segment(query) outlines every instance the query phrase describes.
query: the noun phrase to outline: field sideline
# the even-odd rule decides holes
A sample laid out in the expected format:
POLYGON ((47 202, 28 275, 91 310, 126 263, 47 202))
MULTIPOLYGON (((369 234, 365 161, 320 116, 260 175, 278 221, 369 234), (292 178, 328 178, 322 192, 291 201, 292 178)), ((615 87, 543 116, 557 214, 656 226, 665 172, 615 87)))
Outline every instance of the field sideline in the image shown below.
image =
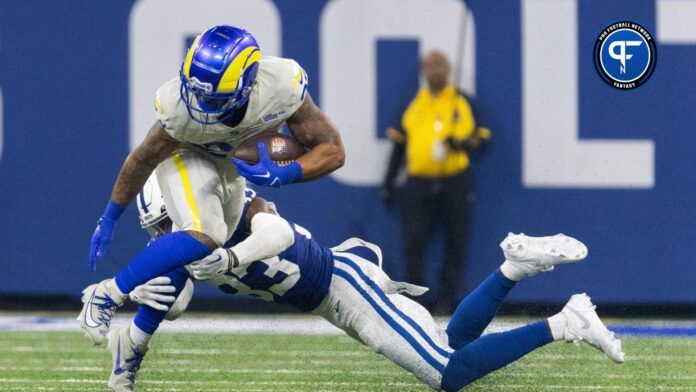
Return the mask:
MULTIPOLYGON (((152 391, 428 391, 413 376, 349 338, 332 334, 309 335, 286 333, 202 333, 181 332, 160 334, 153 342, 139 375, 139 390, 152 391)), ((598 391, 696 391, 696 339, 623 337, 628 362, 622 365, 615 365, 601 353, 588 347, 557 343, 538 350, 520 361, 479 381, 466 390, 473 391, 598 391)), ((0 331, 0 391, 104 391, 111 366, 109 352, 103 348, 91 346, 79 332, 25 331, 0 331)))

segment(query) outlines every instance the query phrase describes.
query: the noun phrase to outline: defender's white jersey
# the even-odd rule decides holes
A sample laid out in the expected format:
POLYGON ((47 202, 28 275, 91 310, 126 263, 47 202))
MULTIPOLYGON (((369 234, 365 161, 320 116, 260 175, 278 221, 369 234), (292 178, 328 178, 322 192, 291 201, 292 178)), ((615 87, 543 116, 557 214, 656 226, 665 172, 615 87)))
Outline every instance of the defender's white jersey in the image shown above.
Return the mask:
MULTIPOLYGON (((308 79, 305 72, 295 60, 266 56, 262 56, 260 63, 256 82, 251 91, 247 110, 243 120, 236 127, 231 128, 221 123, 209 125, 198 123, 191 118, 184 103, 180 98, 181 80, 177 77, 165 83, 157 90, 155 104, 159 121, 172 137, 182 142, 190 144, 192 148, 220 158, 231 156, 235 148, 245 140, 254 135, 266 132, 278 132, 281 126, 301 105, 306 94, 308 79)), ((202 114, 193 111, 194 116, 202 119, 202 114)))

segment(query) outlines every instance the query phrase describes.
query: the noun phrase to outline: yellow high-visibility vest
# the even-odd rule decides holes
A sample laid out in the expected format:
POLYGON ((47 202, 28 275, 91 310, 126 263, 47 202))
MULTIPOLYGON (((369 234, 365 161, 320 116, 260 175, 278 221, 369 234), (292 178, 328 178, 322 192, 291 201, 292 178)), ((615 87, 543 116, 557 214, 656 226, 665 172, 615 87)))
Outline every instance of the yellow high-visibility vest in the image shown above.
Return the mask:
POLYGON ((459 140, 464 140, 470 137, 475 129, 475 120, 470 106, 466 99, 451 85, 442 90, 437 96, 433 96, 427 87, 421 88, 404 113, 402 119, 402 126, 406 133, 407 169, 409 176, 433 178, 453 176, 465 170, 469 165, 469 157, 465 151, 453 151, 446 147, 445 140, 449 137, 459 140))

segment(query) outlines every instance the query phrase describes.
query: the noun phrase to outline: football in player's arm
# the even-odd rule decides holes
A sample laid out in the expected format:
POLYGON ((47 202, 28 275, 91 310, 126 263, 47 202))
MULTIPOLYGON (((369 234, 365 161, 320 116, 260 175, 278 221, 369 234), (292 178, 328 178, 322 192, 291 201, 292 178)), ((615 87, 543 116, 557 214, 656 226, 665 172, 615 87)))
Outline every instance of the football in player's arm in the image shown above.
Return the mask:
POLYGON ((322 177, 343 166, 345 159, 345 153, 342 141, 337 128, 325 113, 320 110, 314 103, 311 95, 307 92, 301 106, 287 120, 288 127, 293 136, 304 146, 310 150, 296 160, 297 166, 293 165, 279 166, 269 159, 261 159, 255 166, 233 158, 232 160, 235 164, 239 173, 252 183, 262 186, 280 186, 299 181, 311 181, 322 177), (280 178, 278 185, 270 185, 273 178, 280 178), (271 176, 266 176, 267 172, 271 176))

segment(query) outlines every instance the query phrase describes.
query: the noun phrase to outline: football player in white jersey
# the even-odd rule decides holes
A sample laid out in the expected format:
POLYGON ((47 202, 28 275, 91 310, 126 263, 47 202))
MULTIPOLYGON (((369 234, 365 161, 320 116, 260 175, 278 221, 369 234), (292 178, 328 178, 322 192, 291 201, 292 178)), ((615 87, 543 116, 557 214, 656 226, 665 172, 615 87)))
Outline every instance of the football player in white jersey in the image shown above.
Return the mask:
POLYGON ((84 307, 78 318, 83 329, 94 344, 101 344, 104 340, 115 310, 135 287, 159 275, 203 258, 227 241, 237 225, 244 205, 244 178, 258 185, 275 187, 320 178, 342 166, 345 158, 342 142, 337 129, 327 116, 315 106, 307 89, 308 80, 305 71, 293 60, 262 55, 258 44, 252 35, 243 29, 224 25, 211 28, 197 37, 186 55, 179 76, 163 84, 156 93, 155 106, 158 118, 143 141, 126 159, 116 181, 107 208, 99 220, 91 241, 88 264, 94 270, 97 259, 102 258, 112 237, 116 221, 155 169, 172 220, 178 231, 163 236, 144 250, 116 277, 88 287, 83 292, 84 307), (257 134, 278 131, 285 122, 293 136, 309 150, 295 162, 280 167, 269 159, 262 159, 255 165, 230 159, 240 143, 257 134))
MULTIPOLYGON (((278 303, 284 303, 321 316, 354 338, 407 370, 435 390, 454 391, 542 346, 556 340, 585 341, 603 352, 618 364, 624 360, 621 344, 599 319, 589 298, 584 294, 575 294, 561 312, 547 319, 501 333, 480 336, 494 316, 505 297, 518 280, 553 269, 555 265, 581 261, 588 253, 582 242, 563 235, 539 238, 510 234, 501 244, 506 261, 461 302, 445 330, 441 329, 425 308, 400 293, 420 296, 427 288, 391 280, 381 269, 382 256, 378 246, 353 237, 334 248, 321 247, 307 230, 278 216, 274 206, 248 191, 244 215, 229 242, 204 259, 188 266, 195 279, 208 280, 227 294, 250 295, 278 303)), ((131 391, 150 338, 167 313, 163 305, 158 311, 142 305, 133 322, 109 333, 109 342, 114 364, 108 385, 116 391, 131 391)), ((165 291, 172 294, 166 301, 171 302, 179 295, 168 316, 175 317, 184 310, 193 291, 180 283, 190 279, 186 268, 162 278, 164 285, 156 281, 137 288, 137 302, 145 303, 165 291)), ((151 183, 139 200, 141 220, 151 234, 156 236, 167 232, 173 226, 164 209, 158 208, 156 183, 151 183)))

